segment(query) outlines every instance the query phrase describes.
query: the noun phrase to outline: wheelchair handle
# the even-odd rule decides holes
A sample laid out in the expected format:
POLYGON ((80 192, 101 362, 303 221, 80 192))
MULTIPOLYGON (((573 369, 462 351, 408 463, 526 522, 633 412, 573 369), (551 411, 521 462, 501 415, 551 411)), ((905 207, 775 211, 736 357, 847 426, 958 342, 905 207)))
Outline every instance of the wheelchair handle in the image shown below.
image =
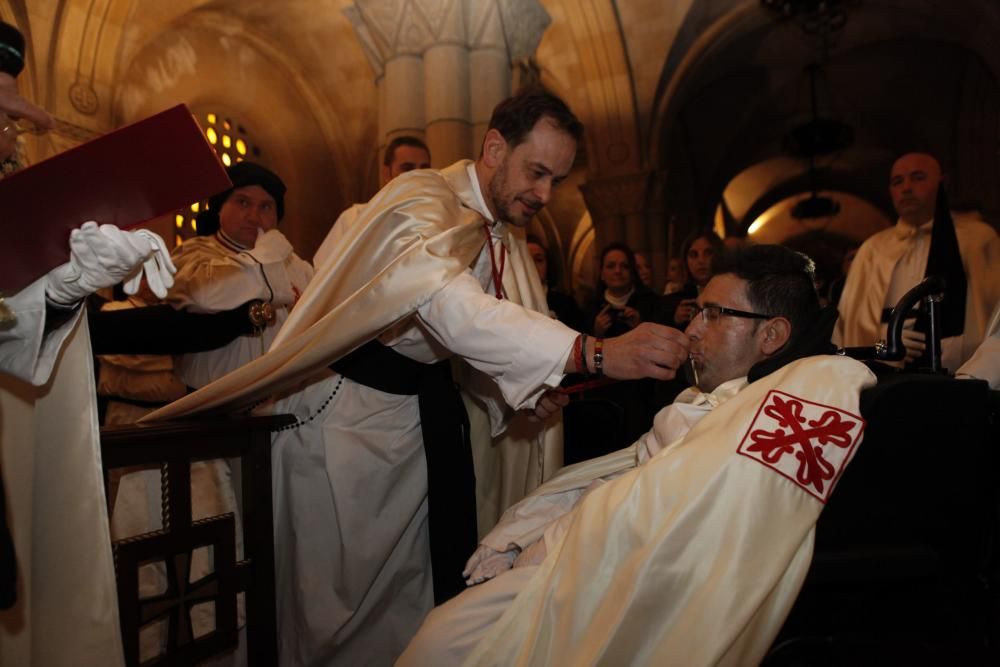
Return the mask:
POLYGON ((945 286, 944 279, 939 276, 929 276, 905 293, 893 309, 888 318, 886 339, 873 346, 840 348, 838 354, 861 360, 898 361, 905 358, 906 351, 902 341, 902 334, 904 322, 915 305, 922 299, 926 299, 930 325, 926 342, 931 346, 931 370, 935 372, 940 371, 940 312, 937 306, 942 297, 945 286))

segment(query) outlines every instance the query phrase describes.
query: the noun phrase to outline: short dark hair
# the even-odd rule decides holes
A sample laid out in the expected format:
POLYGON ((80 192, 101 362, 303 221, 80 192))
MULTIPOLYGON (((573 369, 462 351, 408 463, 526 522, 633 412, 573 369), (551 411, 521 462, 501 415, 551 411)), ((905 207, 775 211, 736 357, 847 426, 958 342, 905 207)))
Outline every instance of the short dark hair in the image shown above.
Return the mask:
POLYGON ((383 161, 383 166, 387 167, 391 165, 394 159, 396 150, 401 146, 409 146, 421 149, 427 152, 430 157, 430 150, 424 141, 416 137, 408 135, 402 135, 391 140, 385 150, 383 161))
POLYGON ((747 282, 747 297, 754 311, 775 317, 782 316, 790 321, 792 329, 790 343, 809 327, 819 312, 820 306, 815 284, 815 263, 806 255, 782 246, 765 244, 732 249, 722 254, 714 264, 715 275, 732 274, 747 282))
POLYGON ((583 125, 564 102, 558 97, 542 89, 531 88, 520 92, 498 104, 495 108, 489 123, 488 129, 496 129, 511 147, 515 147, 523 142, 540 119, 547 118, 578 142, 583 138, 583 125))

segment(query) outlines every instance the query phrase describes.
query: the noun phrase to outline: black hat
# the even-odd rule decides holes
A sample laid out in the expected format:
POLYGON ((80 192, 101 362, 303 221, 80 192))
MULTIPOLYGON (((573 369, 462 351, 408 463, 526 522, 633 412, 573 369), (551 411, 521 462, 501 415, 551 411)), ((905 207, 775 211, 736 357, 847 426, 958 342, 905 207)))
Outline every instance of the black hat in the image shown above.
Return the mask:
POLYGON ((5 72, 16 78, 24 68, 24 53, 25 45, 23 36, 17 28, 5 22, 0 22, 0 72, 5 72))
POLYGON ((275 199, 277 218, 280 222, 284 214, 284 195, 287 187, 275 173, 260 165, 249 161, 243 161, 226 168, 227 173, 234 186, 209 198, 208 203, 208 208, 200 213, 197 218, 198 235, 212 235, 218 230, 219 224, 218 214, 220 209, 232 193, 239 188, 256 185, 261 187, 275 199))

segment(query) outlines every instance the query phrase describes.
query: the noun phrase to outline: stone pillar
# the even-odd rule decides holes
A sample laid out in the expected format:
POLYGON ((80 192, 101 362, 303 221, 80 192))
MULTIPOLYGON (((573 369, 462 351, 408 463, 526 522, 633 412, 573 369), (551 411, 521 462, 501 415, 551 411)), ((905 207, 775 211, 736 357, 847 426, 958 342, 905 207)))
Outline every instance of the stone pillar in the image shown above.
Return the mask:
POLYGON ((461 158, 477 158, 493 107, 511 93, 511 66, 531 57, 551 19, 538 0, 423 0, 411 3, 400 0, 357 0, 344 10, 373 68, 380 94, 378 135, 382 147, 395 136, 409 134, 424 138, 431 149, 433 166, 441 167, 461 158))
POLYGON ((424 53, 424 78, 426 121, 426 141, 431 151, 433 166, 437 168, 446 166, 460 159, 472 158, 469 83, 469 65, 468 50, 462 45, 451 43, 431 45, 424 53))
POLYGON ((471 49, 470 57, 471 143, 474 153, 478 157, 494 106, 511 94, 510 67, 504 52, 493 48, 471 49))
POLYGON ((422 137, 425 129, 423 59, 419 55, 399 54, 385 62, 384 92, 385 100, 384 125, 379 127, 379 135, 387 142, 401 134, 414 134, 422 137))
MULTIPOLYGON (((580 187, 588 210, 591 214, 595 233, 595 256, 608 243, 618 241, 626 243, 634 250, 648 253, 655 248, 662 248, 662 241, 653 241, 646 213, 654 174, 648 170, 636 173, 609 177, 597 180, 590 180, 580 187)), ((655 226, 656 234, 660 235, 660 228, 655 226)), ((658 269, 654 263, 654 271, 658 269)))
POLYGON ((469 1, 469 13, 472 37, 469 48, 469 77, 472 147, 478 157, 493 109, 497 104, 511 94, 511 60, 508 53, 503 24, 498 9, 494 3, 469 1))

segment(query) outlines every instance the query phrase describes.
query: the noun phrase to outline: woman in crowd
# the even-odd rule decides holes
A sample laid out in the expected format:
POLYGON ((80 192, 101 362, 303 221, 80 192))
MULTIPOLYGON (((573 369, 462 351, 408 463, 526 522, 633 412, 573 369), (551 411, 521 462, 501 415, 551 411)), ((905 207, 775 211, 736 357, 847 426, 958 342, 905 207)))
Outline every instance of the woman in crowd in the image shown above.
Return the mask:
MULTIPOLYGON (((651 319, 661 297, 642 285, 637 276, 634 253, 626 244, 612 243, 605 247, 600 254, 600 275, 595 298, 587 310, 590 333, 599 338, 612 337, 629 331, 640 323, 651 319)), ((567 464, 607 453, 628 445, 650 428, 655 411, 652 402, 652 381, 641 380, 616 383, 586 392, 586 399, 597 399, 587 418, 600 414, 614 414, 616 423, 613 438, 582 438, 582 442, 573 442, 570 434, 580 431, 598 433, 596 428, 574 428, 574 424, 567 424, 567 440, 565 458, 567 464)))
POLYGON ((659 311, 653 316, 656 321, 682 330, 686 328, 695 312, 697 295, 712 276, 712 262, 714 257, 723 252, 723 242, 712 230, 697 230, 683 241, 681 255, 686 265, 687 281, 682 289, 663 298, 659 311))
MULTIPOLYGON (((675 291, 661 298, 658 306, 652 317, 653 321, 683 330, 687 327, 696 311, 697 296, 712 276, 712 267, 713 259, 724 251, 723 241, 712 230, 697 230, 688 236, 682 244, 680 257, 684 274, 682 287, 675 291)), ((693 379, 679 373, 674 380, 653 382, 653 408, 658 409, 671 403, 680 392, 693 383, 693 379)))
POLYGON ((636 275, 638 279, 638 283, 649 289, 653 289, 652 270, 652 265, 646 254, 639 252, 635 252, 635 263, 636 275))
POLYGON ((640 322, 650 320, 657 303, 658 296, 638 281, 635 269, 635 256, 631 248, 622 243, 611 243, 602 250, 600 257, 600 279, 597 286, 596 297, 587 311, 592 328, 591 333, 598 337, 610 337, 620 335, 637 326, 640 322))
POLYGON ((667 274, 667 279, 664 290, 664 295, 669 295, 677 292, 681 290, 686 282, 686 277, 684 269, 684 264, 680 257, 671 257, 668 263, 667 274))

